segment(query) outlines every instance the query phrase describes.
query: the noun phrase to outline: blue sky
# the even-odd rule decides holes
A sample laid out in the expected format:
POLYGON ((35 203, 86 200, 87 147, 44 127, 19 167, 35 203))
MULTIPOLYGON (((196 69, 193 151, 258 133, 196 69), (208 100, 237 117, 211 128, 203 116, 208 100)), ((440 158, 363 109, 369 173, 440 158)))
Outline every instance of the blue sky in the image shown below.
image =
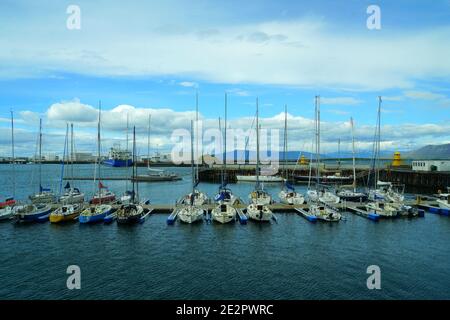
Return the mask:
POLYGON ((7 1, 0 2, 0 131, 0 152, 7 155, 9 141, 7 137, 9 110, 14 109, 17 119, 18 153, 29 154, 36 139, 37 118, 43 117, 47 138, 46 150, 57 152, 62 149, 65 122, 75 122, 80 150, 95 151, 94 122, 91 114, 101 98, 105 113, 105 145, 124 139, 120 120, 130 113, 133 121, 143 132, 146 124, 144 113, 151 113, 154 118, 154 144, 169 151, 171 147, 170 134, 175 128, 188 126, 195 104, 195 93, 199 92, 201 117, 213 126, 223 114, 223 96, 225 91, 229 93, 230 126, 250 126, 256 95, 260 100, 262 123, 272 128, 281 127, 284 104, 289 107, 291 148, 300 149, 310 144, 314 95, 321 95, 324 149, 332 153, 338 139, 350 142, 348 122, 351 115, 355 120, 358 149, 369 149, 375 121, 378 94, 383 97, 383 146, 387 149, 414 149, 426 144, 450 143, 450 1, 244 1, 129 1, 125 3, 117 1, 7 1), (366 26, 367 6, 377 4, 381 10, 381 30, 369 30, 366 26), (81 8, 81 30, 66 29, 67 8, 72 3, 81 8))

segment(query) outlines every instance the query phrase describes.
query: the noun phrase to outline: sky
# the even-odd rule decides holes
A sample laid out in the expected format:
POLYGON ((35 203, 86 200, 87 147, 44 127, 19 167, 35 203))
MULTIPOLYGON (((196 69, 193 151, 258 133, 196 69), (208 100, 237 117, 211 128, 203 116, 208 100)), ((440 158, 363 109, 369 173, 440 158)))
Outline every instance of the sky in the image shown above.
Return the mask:
POLYGON ((335 152, 340 139, 342 151, 351 149, 350 116, 354 119, 357 151, 371 150, 379 96, 382 96, 382 149, 409 151, 428 144, 450 143, 450 0, 422 1, 237 1, 51 1, 2 0, 0 5, 0 157, 10 155, 10 109, 15 113, 16 155, 31 155, 35 152, 39 118, 44 119, 44 152, 63 153, 66 122, 74 122, 76 151, 95 152, 97 111, 100 99, 102 104, 102 145, 104 150, 117 143, 125 144, 126 119, 137 128, 138 152, 146 153, 148 114, 152 115, 151 136, 152 150, 171 151, 174 142, 171 136, 176 129, 188 129, 195 114, 196 92, 199 97, 199 112, 205 128, 218 128, 218 117, 224 117, 224 92, 228 94, 228 124, 230 128, 250 129, 255 113, 255 101, 258 96, 262 129, 283 129, 285 104, 288 110, 289 149, 310 151, 313 138, 314 96, 320 95, 322 152, 335 152), (380 9, 380 29, 369 29, 367 8, 375 3, 380 9), (66 24, 73 14, 66 9, 75 4, 80 10, 80 29, 69 29, 66 24))

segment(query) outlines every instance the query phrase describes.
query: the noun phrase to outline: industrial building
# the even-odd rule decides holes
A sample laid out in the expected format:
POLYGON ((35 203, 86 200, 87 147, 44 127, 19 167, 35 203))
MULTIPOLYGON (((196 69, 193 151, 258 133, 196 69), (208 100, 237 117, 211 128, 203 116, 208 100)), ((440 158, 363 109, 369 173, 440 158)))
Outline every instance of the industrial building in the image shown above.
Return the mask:
POLYGON ((432 171, 443 172, 447 171, 450 172, 450 160, 415 160, 413 161, 412 162, 412 170, 415 171, 425 171, 429 172, 432 171))

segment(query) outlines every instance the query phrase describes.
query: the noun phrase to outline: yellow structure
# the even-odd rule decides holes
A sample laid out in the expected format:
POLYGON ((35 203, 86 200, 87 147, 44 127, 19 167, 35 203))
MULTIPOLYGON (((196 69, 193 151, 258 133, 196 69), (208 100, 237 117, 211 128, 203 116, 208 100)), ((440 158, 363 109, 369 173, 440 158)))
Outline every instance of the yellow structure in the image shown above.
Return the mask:
POLYGON ((298 159, 298 164, 303 165, 307 165, 309 164, 309 160, 303 155, 302 154, 299 160, 298 159))
POLYGON ((394 156, 393 158, 392 165, 390 166, 394 167, 398 167, 402 165, 403 163, 402 159, 401 158, 400 152, 394 152, 394 156))

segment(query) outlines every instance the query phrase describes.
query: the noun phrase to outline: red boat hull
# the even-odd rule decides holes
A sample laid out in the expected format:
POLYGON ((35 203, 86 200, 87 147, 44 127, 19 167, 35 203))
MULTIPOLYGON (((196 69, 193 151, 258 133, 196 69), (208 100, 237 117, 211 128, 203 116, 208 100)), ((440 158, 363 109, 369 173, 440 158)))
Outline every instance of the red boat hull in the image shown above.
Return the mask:
POLYGON ((89 203, 92 204, 98 204, 102 203, 103 204, 111 202, 115 200, 115 196, 110 196, 106 197, 100 198, 95 198, 91 199, 89 203))
POLYGON ((11 206, 16 204, 16 201, 14 200, 6 200, 8 201, 0 202, 0 209, 2 209, 8 206, 11 206))

